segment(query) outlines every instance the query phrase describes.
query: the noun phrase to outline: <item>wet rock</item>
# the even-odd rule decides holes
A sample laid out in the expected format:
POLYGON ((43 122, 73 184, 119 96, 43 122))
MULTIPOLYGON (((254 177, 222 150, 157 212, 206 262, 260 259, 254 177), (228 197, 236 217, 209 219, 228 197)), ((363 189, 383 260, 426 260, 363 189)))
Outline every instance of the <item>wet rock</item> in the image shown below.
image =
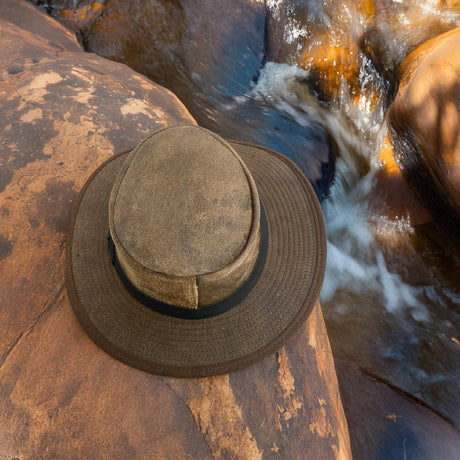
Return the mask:
POLYGON ((344 404, 348 409, 347 415, 349 419, 353 453, 355 458, 380 460, 409 458, 414 459, 432 460, 440 458, 447 460, 455 460, 458 456, 460 445, 459 431, 451 421, 416 398, 402 391, 386 379, 382 379, 351 362, 346 356, 336 358, 337 368, 347 385, 341 387, 344 404), (373 404, 369 405, 366 400, 372 400, 373 404))
POLYGON ((375 12, 373 2, 367 0, 355 2, 347 1, 318 2, 307 0, 286 0, 279 2, 274 2, 268 7, 267 46, 267 59, 298 65, 309 72, 308 85, 317 98, 325 103, 337 100, 342 86, 349 89, 351 99, 356 99, 361 93, 359 78, 360 69, 363 64, 363 57, 360 52, 361 38, 364 31, 363 22, 375 12))
POLYGON ((130 1, 112 0, 101 5, 97 2, 86 0, 77 3, 64 0, 52 2, 52 12, 58 19, 78 33, 87 50, 126 64, 173 91, 187 107, 200 125, 212 130, 226 138, 258 143, 277 150, 293 160, 310 180, 320 198, 326 196, 333 180, 335 156, 328 134, 318 121, 303 113, 304 123, 300 124, 290 113, 281 113, 274 102, 258 98, 252 93, 266 62, 268 25, 264 2, 250 2, 246 0, 204 1, 177 0, 172 2, 149 1, 148 6, 142 1, 134 0, 130 1))
MULTIPOLYGON (((443 0, 423 2, 413 0, 402 2, 395 2, 391 0, 373 0, 374 6, 374 12, 366 18, 364 31, 361 40, 361 45, 366 55, 372 60, 373 64, 380 74, 384 76, 393 90, 397 89, 398 80, 397 71, 400 64, 410 52, 428 40, 456 27, 459 11, 459 6, 456 0, 443 0)), ((390 97, 394 98, 394 92, 390 91, 390 97)))
POLYGON ((395 158, 404 176, 421 201, 438 220, 450 222, 460 222, 460 80, 459 76, 460 68, 460 27, 429 41, 410 54, 400 67, 401 79, 398 93, 389 113, 390 138, 395 150, 395 158))
MULTIPOLYGON (((425 265, 422 259, 399 238, 390 240, 391 236, 382 234, 393 247, 385 249, 396 253, 399 260, 395 260, 387 268, 394 273, 396 267, 404 267, 407 273, 400 272, 406 283, 406 287, 418 285, 436 286, 440 269, 448 270, 450 279, 444 278, 443 283, 452 285, 454 294, 448 302, 438 292, 432 304, 425 296, 419 299, 420 303, 408 307, 399 301, 389 308, 376 293, 367 287, 379 278, 374 275, 367 277, 354 292, 345 285, 335 293, 334 298, 322 302, 332 343, 343 403, 349 425, 353 456, 358 459, 371 459, 404 458, 404 447, 407 442, 407 458, 434 460, 440 457, 452 460, 456 460, 460 439, 460 415, 458 397, 458 380, 460 376, 460 358, 458 342, 458 327, 456 308, 458 304, 458 281, 460 274, 458 260, 450 266, 442 268, 435 264, 425 265), (406 320, 409 314, 418 320, 413 322, 406 320), (349 334, 359 330, 359 334, 349 334)), ((400 290, 404 283, 395 283, 386 287, 385 295, 398 295, 411 292, 400 290)), ((426 245, 427 256, 434 259, 433 246, 426 245)), ((432 294, 436 288, 430 288, 432 294)), ((423 241, 416 243, 421 246, 423 241)))
POLYGON ((297 458, 307 454, 312 458, 351 459, 347 426, 340 400, 332 356, 319 303, 314 309, 308 321, 286 347, 257 364, 235 374, 204 379, 174 379, 155 376, 129 367, 113 359, 96 346, 81 329, 74 316, 64 286, 65 248, 71 213, 77 193, 93 170, 115 152, 130 148, 152 131, 165 126, 194 121, 186 109, 173 94, 125 66, 82 51, 64 28, 21 0, 3 0, 0 6, 0 73, 7 71, 13 61, 25 69, 0 82, 1 166, 6 165, 0 197, 0 408, 0 457, 28 459, 43 458, 97 458, 102 452, 111 458, 297 458), (23 17, 28 18, 23 29, 20 24, 23 17))
POLYGON ((387 136, 380 151, 379 160, 381 166, 376 175, 376 184, 370 202, 373 208, 380 214, 385 215, 394 220, 408 217, 412 226, 419 226, 432 221, 433 217, 422 203, 406 181, 394 158, 394 151, 390 140, 387 136))
POLYGON ((396 2, 392 0, 327 1, 297 0, 267 1, 266 55, 268 60, 298 65, 309 72, 307 82, 312 92, 325 104, 338 103, 343 96, 350 97, 352 102, 358 105, 362 96, 366 96, 372 107, 376 106, 383 84, 388 92, 388 99, 392 100, 397 84, 397 68, 402 61, 415 47, 436 36, 455 27, 458 20, 458 2, 441 0, 427 3, 415 1, 396 2))
POLYGON ((78 33, 84 46, 87 50, 126 64, 161 84, 174 88, 176 94, 183 100, 183 95, 190 101, 193 113, 194 104, 190 92, 200 99, 200 87, 204 85, 225 88, 227 97, 237 96, 248 89, 257 76, 264 57, 264 43, 265 9, 264 5, 243 0, 222 2, 179 0, 164 2, 153 0, 146 5, 143 1, 133 0, 128 2, 113 0, 103 3, 86 0, 78 2, 59 0, 51 2, 51 11, 60 21, 78 33), (227 14, 230 8, 233 15, 227 14))

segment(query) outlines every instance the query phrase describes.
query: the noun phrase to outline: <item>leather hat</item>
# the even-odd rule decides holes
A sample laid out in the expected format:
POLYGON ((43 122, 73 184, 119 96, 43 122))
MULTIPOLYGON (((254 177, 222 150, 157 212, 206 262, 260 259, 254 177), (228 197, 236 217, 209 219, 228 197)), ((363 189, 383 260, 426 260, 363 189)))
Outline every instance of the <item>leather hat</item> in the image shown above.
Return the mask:
POLYGON ((305 320, 318 299, 324 275, 326 255, 326 237, 321 208, 309 182, 289 159, 267 148, 237 141, 226 141, 206 129, 187 125, 158 130, 130 151, 116 155, 101 165, 91 176, 81 191, 75 211, 67 251, 67 286, 73 309, 82 327, 99 346, 122 362, 152 373, 182 377, 196 377, 226 373, 250 364, 278 348, 305 320))

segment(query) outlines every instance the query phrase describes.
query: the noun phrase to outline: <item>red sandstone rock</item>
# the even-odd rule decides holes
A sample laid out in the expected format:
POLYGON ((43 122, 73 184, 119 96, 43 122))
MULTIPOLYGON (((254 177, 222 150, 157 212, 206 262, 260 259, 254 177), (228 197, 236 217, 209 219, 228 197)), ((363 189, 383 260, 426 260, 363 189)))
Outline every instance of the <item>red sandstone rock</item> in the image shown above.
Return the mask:
POLYGON ((340 399, 330 347, 319 304, 315 308, 307 323, 286 346, 264 360, 240 372, 211 378, 182 380, 155 376, 129 367, 113 359, 96 346, 80 328, 72 312, 64 285, 65 247, 72 209, 79 190, 91 172, 115 152, 130 148, 154 130, 169 125, 194 122, 185 108, 173 94, 124 66, 81 51, 70 33, 23 1, 3 0, 0 6, 0 133, 0 179, 0 408, 0 457, 28 459, 47 458, 251 458, 296 458, 351 459, 347 426, 340 399))
POLYGON ((410 54, 400 67, 401 79, 398 93, 389 113, 390 137, 395 150, 395 155, 405 177, 420 199, 438 218, 460 220, 460 50, 460 27, 425 43, 410 54))

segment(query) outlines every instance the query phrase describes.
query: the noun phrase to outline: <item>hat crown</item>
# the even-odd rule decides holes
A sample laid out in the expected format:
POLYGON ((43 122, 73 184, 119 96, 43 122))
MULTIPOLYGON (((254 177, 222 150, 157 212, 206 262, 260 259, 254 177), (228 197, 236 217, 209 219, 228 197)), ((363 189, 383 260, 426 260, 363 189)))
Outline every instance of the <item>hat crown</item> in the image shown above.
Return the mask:
MULTIPOLYGON (((163 301, 184 306, 194 307, 201 303, 197 285, 209 274, 216 278, 216 286, 208 286, 207 291, 215 290, 215 295, 209 292, 204 295, 207 303, 220 300, 218 272, 229 268, 242 257, 246 265, 253 265, 258 252, 251 249, 249 261, 244 254, 249 242, 253 245, 258 242, 251 234, 258 231, 259 207, 257 191, 247 168, 231 146, 215 135, 201 128, 189 126, 161 130, 133 150, 119 174, 112 190, 109 221, 110 231, 122 263, 128 275, 141 290, 163 301)), ((227 286, 226 290, 236 290, 246 276, 247 267, 239 267, 243 272, 236 277, 236 286, 227 286)))

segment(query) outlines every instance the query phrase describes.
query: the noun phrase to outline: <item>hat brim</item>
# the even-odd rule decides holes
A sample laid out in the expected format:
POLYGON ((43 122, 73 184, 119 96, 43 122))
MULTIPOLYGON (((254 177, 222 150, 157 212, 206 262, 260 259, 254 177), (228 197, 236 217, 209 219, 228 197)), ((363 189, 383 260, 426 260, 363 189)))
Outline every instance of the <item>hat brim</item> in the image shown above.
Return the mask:
POLYGON ((294 163, 275 151, 243 142, 228 141, 245 163, 252 174, 266 212, 269 234, 268 253, 263 271, 256 285, 241 303, 230 310, 217 316, 198 320, 175 318, 151 310, 132 297, 121 282, 111 260, 107 241, 109 198, 115 178, 129 152, 116 155, 101 165, 91 176, 81 191, 74 214, 68 246, 66 273, 67 287, 72 306, 79 322, 94 342, 115 358, 129 365, 152 373, 178 377, 198 377, 227 373, 247 366, 282 346, 289 337, 307 318, 318 299, 324 276, 326 257, 326 234, 321 209, 312 187, 294 163))

